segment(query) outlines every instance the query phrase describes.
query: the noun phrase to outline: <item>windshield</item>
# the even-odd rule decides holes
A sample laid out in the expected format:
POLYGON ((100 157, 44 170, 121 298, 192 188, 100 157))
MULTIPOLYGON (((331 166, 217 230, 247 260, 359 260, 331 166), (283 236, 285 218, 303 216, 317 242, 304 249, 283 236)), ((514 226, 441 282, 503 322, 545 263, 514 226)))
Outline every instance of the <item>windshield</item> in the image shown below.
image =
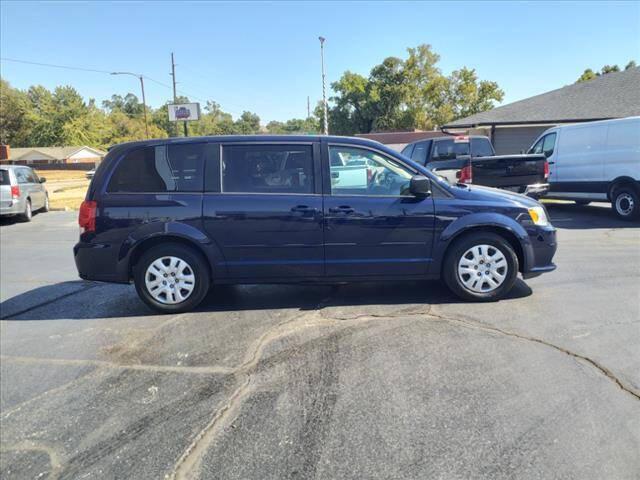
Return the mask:
POLYGON ((460 156, 469 155, 469 142, 462 142, 452 140, 444 140, 435 142, 433 149, 432 160, 443 160, 454 159, 460 156))

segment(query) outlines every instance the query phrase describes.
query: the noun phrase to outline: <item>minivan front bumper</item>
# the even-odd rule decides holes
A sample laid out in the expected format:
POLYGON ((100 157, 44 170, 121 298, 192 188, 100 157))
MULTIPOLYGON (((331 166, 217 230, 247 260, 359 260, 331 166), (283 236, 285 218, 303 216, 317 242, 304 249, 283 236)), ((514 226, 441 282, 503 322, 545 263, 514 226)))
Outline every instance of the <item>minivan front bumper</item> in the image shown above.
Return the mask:
POLYGON ((528 279, 536 277, 544 273, 552 271, 556 269, 556 265, 552 261, 557 249, 557 237, 555 228, 550 226, 546 227, 531 227, 528 229, 529 241, 531 248, 526 267, 522 273, 523 279, 528 279))

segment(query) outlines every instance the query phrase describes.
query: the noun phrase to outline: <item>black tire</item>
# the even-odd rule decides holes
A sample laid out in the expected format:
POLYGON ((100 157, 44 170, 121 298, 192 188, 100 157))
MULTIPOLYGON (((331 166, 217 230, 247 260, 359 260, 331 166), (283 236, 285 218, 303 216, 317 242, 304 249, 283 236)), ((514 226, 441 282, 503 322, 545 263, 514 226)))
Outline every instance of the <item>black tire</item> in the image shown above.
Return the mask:
MULTIPOLYGON (((455 295, 467 301, 495 301, 504 297, 511 289, 516 281, 519 268, 518 258, 511 245, 500 235, 488 232, 469 233, 455 241, 448 250, 444 260, 442 276, 446 284, 455 295), (494 249, 502 253, 506 262, 506 270, 499 271, 506 276, 501 284, 495 289, 484 292, 473 291, 464 284, 462 279, 458 272, 459 263, 465 253, 475 246, 486 245, 491 248, 490 253, 494 249)), ((489 284, 485 282, 479 288, 489 284)), ((465 278, 470 279, 471 274, 465 278)))
POLYGON ((183 245, 174 243, 165 243, 151 248, 142 255, 136 264, 133 271, 136 290, 141 300, 153 309, 162 313, 177 313, 191 311, 199 305, 208 293, 210 285, 210 278, 209 269, 206 261, 200 253, 193 249, 183 245), (187 263, 195 278, 193 291, 182 302, 170 304, 158 300, 151 294, 146 285, 145 278, 148 269, 153 262, 164 257, 175 257, 187 263))
POLYGON ((48 195, 45 195, 45 201, 44 205, 40 210, 40 212, 47 213, 45 212, 49 212, 50 208, 48 195))
POLYGON ((581 206, 586 206, 590 204, 592 202, 589 200, 585 200, 579 199, 581 200, 574 200, 575 204, 581 206))
POLYGON ((30 222, 32 219, 33 214, 32 209, 32 205, 30 199, 27 199, 25 203, 25 209, 24 213, 20 214, 20 220, 24 222, 30 222))
POLYGON ((614 189, 611 195, 612 208, 615 214, 622 220, 630 221, 640 217, 640 196, 637 190, 631 186, 622 186, 614 189))

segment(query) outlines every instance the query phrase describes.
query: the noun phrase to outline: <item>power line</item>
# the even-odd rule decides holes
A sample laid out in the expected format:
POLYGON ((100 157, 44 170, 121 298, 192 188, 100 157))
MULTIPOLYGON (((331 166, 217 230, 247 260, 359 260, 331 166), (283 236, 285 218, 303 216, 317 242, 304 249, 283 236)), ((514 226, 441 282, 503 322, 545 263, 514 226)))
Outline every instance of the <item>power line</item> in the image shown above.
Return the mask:
POLYGON ((18 63, 27 64, 57 68, 71 70, 85 71, 97 73, 111 74, 110 71, 94 69, 64 65, 60 65, 45 63, 28 61, 10 58, 4 57, 0 57, 0 60, 18 63))
MULTIPOLYGON (((70 70, 81 71, 106 74, 110 75, 114 71, 96 69, 76 66, 52 64, 41 62, 36 62, 24 60, 5 57, 0 57, 0 61, 5 61, 24 64, 55 68, 70 70)), ((191 94, 185 91, 179 90, 175 91, 192 99, 198 100, 206 105, 207 100, 191 94)), ((146 75, 142 75, 145 79, 164 87, 173 90, 173 87, 146 75)), ((227 110, 230 113, 236 114, 237 116, 241 115, 237 111, 227 110)))

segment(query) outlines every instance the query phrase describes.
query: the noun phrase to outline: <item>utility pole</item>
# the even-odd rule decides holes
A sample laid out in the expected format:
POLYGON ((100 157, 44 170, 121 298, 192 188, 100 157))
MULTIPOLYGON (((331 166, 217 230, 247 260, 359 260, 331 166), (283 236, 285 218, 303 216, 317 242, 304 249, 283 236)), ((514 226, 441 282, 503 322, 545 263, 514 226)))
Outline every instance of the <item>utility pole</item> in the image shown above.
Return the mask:
MULTIPOLYGON (((175 53, 171 52, 171 71, 170 75, 172 76, 173 94, 173 100, 174 104, 177 103, 176 83, 175 74, 175 69, 174 54, 175 53)), ((177 137, 178 135, 178 125, 176 121, 175 126, 175 133, 177 137)))
POLYGON ((328 136, 328 109, 326 97, 326 83, 325 79, 324 56, 324 43, 326 39, 320 35, 319 39, 320 43, 321 55, 322 77, 322 90, 323 98, 324 120, 324 134, 328 136))
POLYGON ((311 97, 307 96, 307 118, 309 118, 311 117, 310 112, 310 98, 311 97))
POLYGON ((149 139, 149 131, 147 117, 147 113, 145 93, 144 87, 143 76, 142 74, 137 74, 130 72, 111 72, 111 75, 128 75, 136 77, 139 79, 141 85, 141 89, 143 105, 144 118, 145 124, 146 138, 149 139))
MULTIPOLYGON (((175 71, 175 67, 174 54, 172 51, 171 56, 171 72, 173 88, 173 92, 174 104, 177 103, 176 82, 175 71)), ((187 137, 188 135, 187 123, 185 120, 184 125, 184 136, 187 137)), ((177 134, 178 127, 176 121, 176 136, 177 134)))

